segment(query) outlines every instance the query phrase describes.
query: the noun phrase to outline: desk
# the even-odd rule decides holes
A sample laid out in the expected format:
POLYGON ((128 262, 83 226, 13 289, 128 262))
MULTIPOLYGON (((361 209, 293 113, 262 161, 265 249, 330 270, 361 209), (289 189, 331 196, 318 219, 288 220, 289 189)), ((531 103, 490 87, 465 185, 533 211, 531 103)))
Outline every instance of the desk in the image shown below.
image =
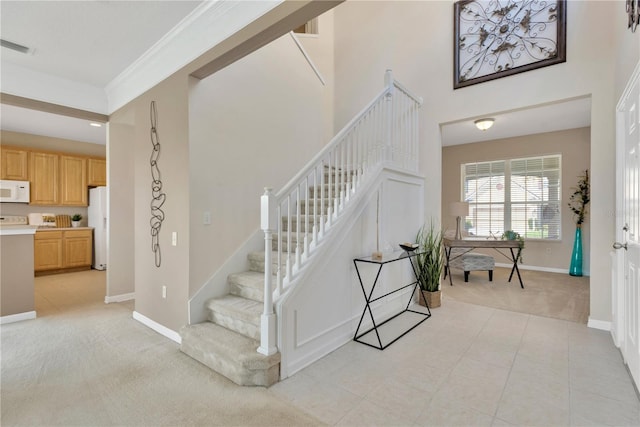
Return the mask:
POLYGON ((449 274, 450 285, 452 285, 451 271, 449 267, 451 248, 463 248, 468 249, 468 252, 474 249, 481 248, 489 248, 494 249, 501 254, 512 261, 513 265, 511 271, 508 282, 510 282, 513 276, 514 272, 516 272, 522 289, 524 288, 521 276, 517 264, 522 249, 518 240, 484 239, 463 239, 457 240, 455 239, 443 238, 443 244, 445 248, 446 264, 446 268, 449 274), (510 253, 510 256, 499 250, 502 249, 509 249, 510 253), (517 252, 513 251, 517 248, 517 252))
POLYGON ((358 258, 353 260, 366 303, 353 340, 378 349, 383 350, 423 322, 431 316, 430 310, 423 294, 419 291, 419 296, 424 299, 427 313, 409 309, 413 296, 419 287, 415 265, 413 259, 419 253, 396 252, 385 256, 380 260, 375 260, 370 257, 358 258), (409 284, 401 285, 394 290, 378 297, 373 297, 383 266, 387 264, 408 259, 416 279, 409 284), (402 311, 377 324, 370 304, 402 290, 408 287, 413 287, 406 306, 402 311), (370 292, 366 291, 359 268, 367 264, 373 264, 377 266, 377 273, 370 292), (373 327, 364 332, 359 334, 362 323, 368 310, 373 327), (400 335, 395 336, 399 327, 403 331, 400 335), (370 333, 376 335, 365 338, 370 333))

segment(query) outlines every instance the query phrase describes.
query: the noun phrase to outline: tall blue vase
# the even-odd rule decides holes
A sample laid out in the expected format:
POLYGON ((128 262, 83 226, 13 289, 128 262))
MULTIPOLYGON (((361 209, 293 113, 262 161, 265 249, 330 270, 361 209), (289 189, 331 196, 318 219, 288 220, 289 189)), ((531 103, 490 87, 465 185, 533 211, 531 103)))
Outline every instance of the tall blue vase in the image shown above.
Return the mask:
POLYGON ((576 229, 572 255, 571 258, 571 262, 569 272, 570 276, 583 276, 582 267, 583 261, 583 257, 581 229, 581 225, 577 225, 576 229))

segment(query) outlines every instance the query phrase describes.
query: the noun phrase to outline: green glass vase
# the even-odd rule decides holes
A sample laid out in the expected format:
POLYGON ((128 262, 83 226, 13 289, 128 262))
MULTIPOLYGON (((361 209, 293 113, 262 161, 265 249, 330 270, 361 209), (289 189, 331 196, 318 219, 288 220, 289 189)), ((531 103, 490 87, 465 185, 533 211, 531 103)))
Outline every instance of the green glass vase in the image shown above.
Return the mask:
POLYGON ((583 276, 582 268, 583 260, 582 240, 581 225, 577 225, 576 228, 573 249, 570 266, 569 273, 572 276, 583 276))

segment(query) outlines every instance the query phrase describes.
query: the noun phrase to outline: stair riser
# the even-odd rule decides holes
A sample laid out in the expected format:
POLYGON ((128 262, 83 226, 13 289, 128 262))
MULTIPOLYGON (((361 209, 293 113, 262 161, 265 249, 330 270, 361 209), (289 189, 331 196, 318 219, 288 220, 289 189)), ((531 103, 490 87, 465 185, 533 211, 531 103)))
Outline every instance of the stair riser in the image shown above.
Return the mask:
MULTIPOLYGON (((309 192, 310 198, 322 197, 327 198, 336 199, 336 187, 333 183, 330 189, 329 186, 325 186, 324 191, 319 188, 317 189, 313 187, 309 188, 309 192), (329 193, 331 193, 331 197, 329 197, 329 193)), ((338 196, 340 196, 340 192, 345 192, 347 187, 346 185, 340 185, 339 188, 338 196)))
MULTIPOLYGON (((250 271, 259 272, 260 272, 264 273, 265 267, 264 260, 256 260, 250 259, 249 261, 250 271)), ((276 272, 278 268, 277 261, 277 259, 274 259, 272 263, 272 272, 276 272)), ((285 263, 284 265, 284 261, 282 267, 284 270, 285 263)))
POLYGON ((300 213, 304 215, 308 214, 313 215, 314 213, 319 214, 323 213, 326 215, 333 206, 333 204, 325 203, 324 206, 321 206, 320 203, 315 203, 317 204, 310 203, 307 209, 306 204, 301 204, 300 209, 300 213))
MULTIPOLYGON (((289 252, 289 247, 292 253, 294 253, 297 247, 296 241, 292 241, 291 246, 289 246, 289 245, 286 240, 282 243, 282 249, 283 253, 289 252)), ((277 241, 272 242, 272 249, 277 252, 279 246, 277 241)), ((300 247, 301 253, 304 252, 304 244, 300 242, 300 247)), ((312 240, 312 239, 310 237, 309 242, 310 245, 312 240)))
MULTIPOLYGON (((300 219, 300 227, 298 228, 297 220, 294 217, 289 225, 288 221, 283 220, 282 227, 282 232, 289 232, 287 231, 297 232, 299 228, 300 232, 310 231, 308 232, 312 234, 314 225, 313 222, 313 218, 309 218, 308 222, 304 219, 300 219)), ((319 227, 320 222, 320 218, 317 218, 316 221, 319 227)))
POLYGON ((267 369, 261 370, 248 369, 242 366, 238 362, 237 358, 233 359, 224 356, 208 349, 202 349, 198 340, 185 336, 182 340, 180 350, 194 359, 239 385, 244 386, 259 386, 268 387, 278 382, 279 378, 279 364, 275 364, 267 369))
POLYGON ((279 364, 272 367, 264 371, 256 371, 248 370, 240 371, 233 361, 224 359, 213 353, 205 353, 191 347, 187 344, 180 347, 181 351, 216 372, 224 376, 235 383, 241 386, 256 386, 269 387, 279 381, 279 364))
POLYGON ((256 340, 260 341, 260 318, 257 319, 257 324, 234 318, 226 314, 210 310, 208 317, 209 321, 224 327, 228 329, 256 340))
POLYGON ((229 283, 230 294, 253 300, 253 301, 264 302, 264 291, 253 288, 240 285, 239 284, 229 283))

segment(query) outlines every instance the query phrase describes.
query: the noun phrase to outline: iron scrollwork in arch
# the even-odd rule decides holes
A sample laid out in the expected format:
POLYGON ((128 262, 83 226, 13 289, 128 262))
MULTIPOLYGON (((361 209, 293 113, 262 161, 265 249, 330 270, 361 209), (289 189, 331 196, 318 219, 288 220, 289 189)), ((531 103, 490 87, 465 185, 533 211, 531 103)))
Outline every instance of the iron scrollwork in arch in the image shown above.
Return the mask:
POLYGON ((454 4, 454 31, 455 35, 454 70, 454 89, 566 61, 566 0, 461 0, 454 4))

